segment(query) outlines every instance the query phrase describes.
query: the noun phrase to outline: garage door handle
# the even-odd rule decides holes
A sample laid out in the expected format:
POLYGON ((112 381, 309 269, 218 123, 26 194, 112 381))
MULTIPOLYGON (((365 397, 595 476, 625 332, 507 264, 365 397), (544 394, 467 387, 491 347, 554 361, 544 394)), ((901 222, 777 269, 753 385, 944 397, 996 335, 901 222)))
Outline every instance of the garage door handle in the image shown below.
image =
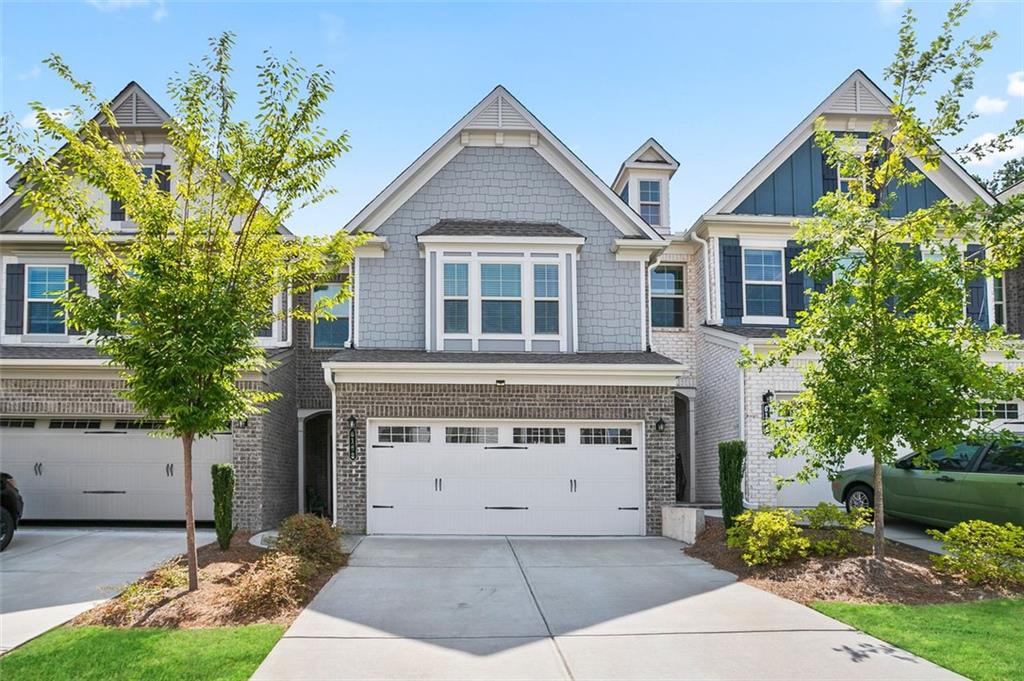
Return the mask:
POLYGON ((507 506, 484 506, 485 510, 528 510, 529 507, 507 506))
POLYGON ((634 511, 638 511, 640 507, 618 507, 618 510, 634 511))
POLYGON ((505 445, 496 445, 494 446, 485 446, 484 449, 491 450, 491 449, 498 450, 524 450, 529 448, 525 446, 505 445))
POLYGON ((943 475, 937 478, 936 477, 936 481, 941 482, 952 482, 956 481, 952 477, 943 475))
POLYGON ((620 446, 615 448, 618 450, 638 450, 638 446, 620 446))
POLYGON ((84 490, 82 494, 126 494, 126 490, 84 490))

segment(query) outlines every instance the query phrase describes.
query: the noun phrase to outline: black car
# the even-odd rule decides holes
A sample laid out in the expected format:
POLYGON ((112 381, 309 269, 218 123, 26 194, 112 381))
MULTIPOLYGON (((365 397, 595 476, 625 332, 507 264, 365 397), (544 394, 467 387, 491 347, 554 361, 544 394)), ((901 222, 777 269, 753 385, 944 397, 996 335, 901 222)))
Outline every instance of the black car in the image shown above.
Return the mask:
POLYGON ((0 536, 0 551, 4 551, 10 542, 22 516, 24 504, 13 477, 6 473, 0 473, 0 514, 2 518, 2 528, 0 536))

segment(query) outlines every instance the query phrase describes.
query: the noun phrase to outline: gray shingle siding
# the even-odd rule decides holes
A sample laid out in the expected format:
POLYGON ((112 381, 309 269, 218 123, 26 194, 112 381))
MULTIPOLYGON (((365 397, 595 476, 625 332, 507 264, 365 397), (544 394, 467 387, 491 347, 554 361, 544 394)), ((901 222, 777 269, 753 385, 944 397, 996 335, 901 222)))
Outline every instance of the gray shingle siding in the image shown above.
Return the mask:
POLYGON ((425 268, 415 237, 441 220, 506 220, 559 224, 587 239, 581 250, 577 281, 580 351, 641 351, 641 271, 639 263, 617 261, 610 249, 614 241, 624 235, 533 149, 466 147, 379 227, 377 234, 388 238, 389 248, 384 258, 362 258, 360 263, 358 347, 371 348, 414 349, 424 347, 425 268))

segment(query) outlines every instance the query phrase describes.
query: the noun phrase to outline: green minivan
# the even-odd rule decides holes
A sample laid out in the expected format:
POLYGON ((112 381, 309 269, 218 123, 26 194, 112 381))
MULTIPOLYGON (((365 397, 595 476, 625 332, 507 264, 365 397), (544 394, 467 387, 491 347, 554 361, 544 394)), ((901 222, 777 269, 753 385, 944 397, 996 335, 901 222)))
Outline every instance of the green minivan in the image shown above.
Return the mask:
MULTIPOLYGON (((1008 522, 1024 526, 1024 440, 1010 443, 961 444, 931 452, 928 456, 934 465, 926 467, 914 463, 914 454, 882 467, 882 476, 885 493, 885 515, 946 527, 966 520, 979 519, 1001 524, 1008 522)), ((873 507, 874 495, 872 469, 870 465, 844 470, 832 483, 832 492, 835 499, 845 504, 848 510, 854 507, 873 507)))

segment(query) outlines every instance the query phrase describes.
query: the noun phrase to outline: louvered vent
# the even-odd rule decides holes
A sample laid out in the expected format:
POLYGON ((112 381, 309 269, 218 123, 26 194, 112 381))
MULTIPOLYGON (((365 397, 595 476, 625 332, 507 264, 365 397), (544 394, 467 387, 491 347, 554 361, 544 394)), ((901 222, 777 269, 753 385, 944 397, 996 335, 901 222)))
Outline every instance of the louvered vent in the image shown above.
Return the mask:
POLYGON ((520 130, 531 130, 534 128, 524 117, 504 96, 499 96, 474 118, 467 127, 471 129, 520 130))

